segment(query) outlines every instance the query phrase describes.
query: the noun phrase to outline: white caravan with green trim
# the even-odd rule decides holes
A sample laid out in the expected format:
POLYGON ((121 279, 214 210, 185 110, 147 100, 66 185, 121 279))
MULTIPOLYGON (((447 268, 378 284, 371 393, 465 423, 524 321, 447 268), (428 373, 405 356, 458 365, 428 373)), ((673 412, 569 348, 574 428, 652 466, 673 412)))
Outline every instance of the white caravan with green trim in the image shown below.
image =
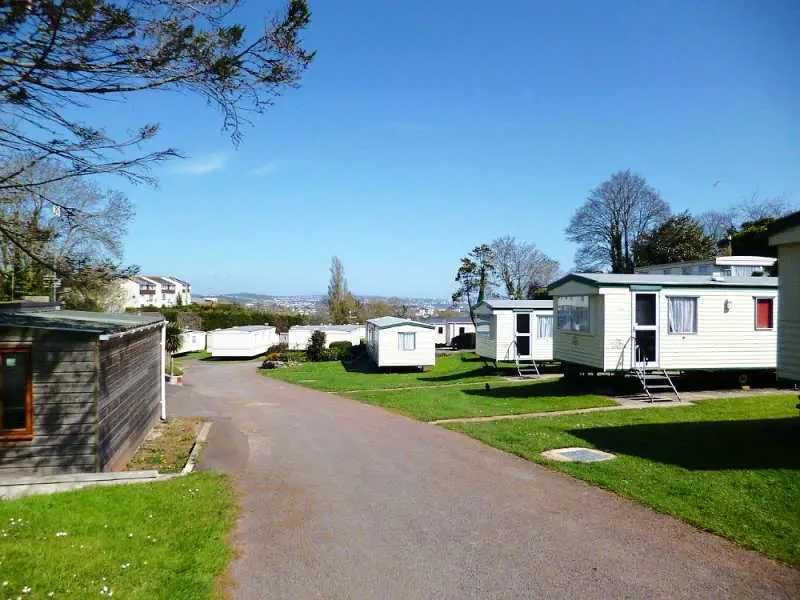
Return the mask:
POLYGON ((774 370, 776 366, 777 332, 777 277, 734 277, 646 274, 612 274, 572 273, 550 285, 548 289, 554 300, 555 321, 554 336, 554 358, 574 370, 599 372, 652 371, 730 370, 745 373, 752 370, 774 370))
POLYGON ((434 325, 390 316, 367 320, 366 326, 367 353, 379 368, 396 367, 422 367, 435 365, 435 352, 434 325))
POLYGON ((497 362, 508 362, 527 363, 553 361, 553 300, 518 300, 488 299, 481 302, 473 308, 477 326, 476 337, 476 352, 479 356, 497 362))
POLYGON ((779 301, 780 305, 777 364, 777 378, 790 382, 800 383, 800 212, 796 212, 772 223, 769 228, 770 244, 777 247, 779 260, 779 301))

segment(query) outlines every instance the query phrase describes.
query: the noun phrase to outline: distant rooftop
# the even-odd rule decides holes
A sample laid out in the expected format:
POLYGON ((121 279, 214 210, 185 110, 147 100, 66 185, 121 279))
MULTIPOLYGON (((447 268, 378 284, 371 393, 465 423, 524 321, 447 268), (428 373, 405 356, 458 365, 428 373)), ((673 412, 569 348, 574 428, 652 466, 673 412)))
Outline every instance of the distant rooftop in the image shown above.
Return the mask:
POLYGON ((502 299, 492 299, 484 299, 482 303, 493 309, 521 309, 542 310, 553 309, 553 300, 524 300, 502 299))
POLYGON ((443 317, 433 317, 425 319, 425 322, 431 324, 463 323, 472 323, 470 316, 466 314, 460 314, 462 315, 443 317))
POLYGON ((405 325, 417 326, 433 330, 434 326, 430 324, 392 316, 386 316, 368 320, 367 322, 372 324, 381 329, 405 325))
POLYGON ((231 329, 248 332, 261 331, 271 329, 275 329, 275 327, 267 324, 262 325, 237 326, 229 328, 231 329))
POLYGON ((338 331, 351 332, 364 327, 362 324, 344 324, 342 325, 295 325, 289 328, 290 330, 303 331, 338 331))

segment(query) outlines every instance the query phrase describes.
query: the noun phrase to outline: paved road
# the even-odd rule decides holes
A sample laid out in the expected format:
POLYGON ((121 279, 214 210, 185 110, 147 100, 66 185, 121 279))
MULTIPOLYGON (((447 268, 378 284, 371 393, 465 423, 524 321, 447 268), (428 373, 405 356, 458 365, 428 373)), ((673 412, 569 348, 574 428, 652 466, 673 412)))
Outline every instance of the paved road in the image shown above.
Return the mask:
POLYGON ((253 362, 232 364, 188 363, 188 386, 170 396, 170 413, 204 415, 216 418, 201 466, 234 473, 243 508, 234 541, 239 553, 230 567, 233 599, 324 599, 657 598, 800 598, 800 573, 612 494, 486 446, 464 436, 333 395, 268 380, 255 373, 253 362))

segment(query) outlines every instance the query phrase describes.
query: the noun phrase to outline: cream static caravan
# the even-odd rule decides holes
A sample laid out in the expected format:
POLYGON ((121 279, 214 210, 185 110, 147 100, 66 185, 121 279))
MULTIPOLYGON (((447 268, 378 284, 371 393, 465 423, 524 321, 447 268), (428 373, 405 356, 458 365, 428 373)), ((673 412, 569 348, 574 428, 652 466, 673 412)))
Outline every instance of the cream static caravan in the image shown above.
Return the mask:
POLYGON ((735 277, 640 274, 610 274, 572 273, 552 284, 548 289, 554 298, 554 358, 573 368, 589 371, 669 370, 674 371, 707 370, 775 370, 778 324, 777 277, 735 277))
POLYGON ((379 368, 390 367, 422 367, 435 365, 434 325, 389 316, 367 320, 366 327, 367 353, 379 368))

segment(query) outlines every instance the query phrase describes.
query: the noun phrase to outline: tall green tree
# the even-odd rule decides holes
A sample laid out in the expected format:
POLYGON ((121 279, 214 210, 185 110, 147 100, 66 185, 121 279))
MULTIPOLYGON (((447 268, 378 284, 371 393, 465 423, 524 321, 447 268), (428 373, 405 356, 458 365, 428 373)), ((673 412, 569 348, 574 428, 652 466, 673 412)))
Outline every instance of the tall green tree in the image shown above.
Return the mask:
POLYGON ((471 319, 475 324, 474 307, 483 300, 492 283, 492 278, 496 269, 492 249, 487 243, 476 247, 465 257, 461 258, 461 264, 455 278, 458 287, 451 297, 454 303, 465 299, 469 307, 471 319))
POLYGON ((703 226, 686 212, 669 218, 653 230, 642 235, 634 242, 634 252, 637 266, 642 266, 713 258, 716 254, 717 247, 715 241, 704 233, 703 226))
POLYGON ((596 270, 609 267, 613 273, 632 273, 635 265, 634 244, 640 237, 663 222, 669 215, 670 209, 657 190, 648 184, 642 176, 627 170, 615 173, 606 181, 590 192, 586 201, 573 215, 566 230, 567 238, 579 245, 576 255, 576 264, 580 270, 596 270))
POLYGON ((362 311, 361 303, 349 292, 345 275, 344 267, 339 257, 333 256, 331 263, 328 290, 327 303, 330 319, 333 324, 345 324, 357 322, 360 319, 362 311))
POLYGON ((730 248, 732 255, 745 256, 758 256, 777 257, 777 247, 770 246, 768 230, 770 224, 777 220, 772 217, 766 217, 756 220, 743 222, 739 228, 731 236, 730 248))
POLYGON ((180 350, 183 338, 183 334, 181 329, 177 322, 168 322, 166 327, 165 350, 170 358, 170 374, 174 376, 174 354, 180 350))
MULTIPOLYGON (((0 3, 0 165, 18 161, 18 166, 0 177, 0 202, 24 186, 34 195, 53 182, 96 175, 117 174, 135 182, 153 182, 149 166, 180 155, 174 147, 142 152, 141 148, 151 148, 160 126, 147 121, 118 136, 100 120, 104 111, 92 110, 103 100, 125 100, 127 105, 158 89, 198 96, 221 112, 223 127, 231 133, 234 143, 238 143, 249 113, 264 111, 283 90, 295 86, 314 56, 303 47, 299 36, 311 20, 306 0, 287 0, 282 11, 259 19, 249 16, 247 24, 236 0, 203 0, 196 2, 169 0, 17 0, 0 3), (23 177, 32 169, 46 161, 54 161, 63 172, 55 179, 49 176, 23 177)), ((4 218, 0 218, 0 232, 27 254, 38 256, 26 240, 17 237, 4 218)), ((75 208, 43 195, 47 202, 63 211, 75 208)))

